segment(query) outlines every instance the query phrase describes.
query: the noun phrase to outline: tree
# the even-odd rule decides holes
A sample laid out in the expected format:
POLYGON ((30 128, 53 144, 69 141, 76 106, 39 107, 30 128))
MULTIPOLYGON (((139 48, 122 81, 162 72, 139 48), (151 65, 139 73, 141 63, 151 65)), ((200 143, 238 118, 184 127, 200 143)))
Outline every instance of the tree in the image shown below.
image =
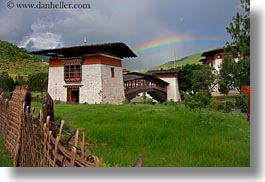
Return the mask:
POLYGON ((42 92, 47 91, 48 83, 48 74, 46 73, 37 73, 29 75, 28 82, 28 84, 32 92, 33 91, 42 92))
POLYGON ((207 91, 210 95, 210 92, 215 84, 216 76, 213 72, 212 68, 203 66, 201 66, 200 69, 196 70, 193 70, 192 75, 191 82, 192 86, 192 90, 196 92, 200 91, 198 90, 207 91))
POLYGON ((0 75, 0 87, 1 91, 10 92, 14 90, 15 84, 13 79, 9 76, 7 72, 1 72, 0 75))
POLYGON ((211 68, 210 67, 206 67, 202 65, 192 64, 188 64, 183 66, 179 75, 179 88, 184 92, 191 92, 196 93, 200 90, 209 91, 215 79, 215 75, 213 73, 211 68))
POLYGON ((236 13, 236 14, 232 19, 232 21, 226 29, 227 31, 230 35, 232 39, 232 43, 227 43, 227 49, 232 52, 234 57, 238 57, 238 53, 242 53, 245 57, 249 57, 250 55, 250 0, 241 0, 241 5, 242 11, 236 13))
POLYGON ((232 57, 228 56, 224 57, 224 62, 221 67, 220 72, 219 79, 218 84, 219 82, 219 91, 226 94, 230 91, 228 90, 236 89, 240 92, 242 86, 250 85, 250 0, 241 0, 241 5, 242 11, 236 13, 228 27, 226 27, 227 32, 231 35, 232 42, 227 44, 224 51, 232 53, 232 57), (235 58, 239 58, 239 62, 234 62, 235 58))

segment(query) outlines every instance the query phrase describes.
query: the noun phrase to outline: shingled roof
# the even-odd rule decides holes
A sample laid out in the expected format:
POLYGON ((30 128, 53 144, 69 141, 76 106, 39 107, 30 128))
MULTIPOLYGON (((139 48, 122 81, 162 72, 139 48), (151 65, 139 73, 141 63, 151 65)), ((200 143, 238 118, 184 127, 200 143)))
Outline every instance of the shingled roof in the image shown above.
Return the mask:
POLYGON ((98 44, 88 45, 69 47, 60 48, 34 51, 30 53, 36 55, 56 56, 73 57, 77 57, 82 56, 88 54, 94 54, 101 53, 109 55, 118 57, 120 58, 137 57, 135 53, 125 44, 121 42, 118 42, 114 43, 108 43, 98 44))

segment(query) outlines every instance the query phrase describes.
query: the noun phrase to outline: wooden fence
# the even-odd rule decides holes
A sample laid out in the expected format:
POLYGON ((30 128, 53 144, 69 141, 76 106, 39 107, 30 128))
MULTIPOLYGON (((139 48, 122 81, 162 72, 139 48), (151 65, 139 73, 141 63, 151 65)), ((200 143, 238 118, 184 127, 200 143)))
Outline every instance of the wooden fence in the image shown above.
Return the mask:
POLYGON ((27 86, 19 86, 14 90, 11 100, 7 100, 0 94, 0 133, 3 138, 5 148, 9 151, 13 158, 13 166, 22 167, 74 167, 72 166, 81 167, 99 167, 99 161, 98 157, 91 155, 86 148, 85 136, 83 133, 81 141, 79 138, 79 131, 77 130, 71 132, 63 129, 64 121, 62 120, 58 124, 50 119, 50 116, 44 117, 41 111, 36 117, 34 114, 34 109, 30 109, 30 103, 31 97, 27 86))

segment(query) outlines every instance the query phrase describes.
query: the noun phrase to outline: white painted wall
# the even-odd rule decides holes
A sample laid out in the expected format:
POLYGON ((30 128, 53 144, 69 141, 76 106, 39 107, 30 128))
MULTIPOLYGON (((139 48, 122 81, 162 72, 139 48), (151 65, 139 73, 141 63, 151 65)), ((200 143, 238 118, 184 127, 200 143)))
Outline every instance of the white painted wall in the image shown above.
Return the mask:
POLYGON ((222 59, 215 59, 214 61, 214 65, 213 66, 216 70, 219 74, 219 72, 221 67, 222 61, 222 59))
POLYGON ((79 98, 79 102, 81 103, 96 104, 100 104, 102 100, 102 88, 101 69, 101 65, 99 64, 94 64, 90 65, 82 65, 82 80, 81 85, 83 85, 80 89, 79 98))
POLYGON ((106 65, 101 65, 102 83, 102 90, 103 92, 102 103, 107 104, 122 104, 122 103, 125 99, 124 88, 123 77, 122 73, 122 69, 123 68, 114 66, 106 65), (114 68, 114 78, 112 78, 111 73, 111 68, 114 68))
POLYGON ((174 77, 172 78, 159 78, 169 83, 169 84, 167 88, 167 100, 170 100, 168 101, 172 100, 176 102, 182 101, 181 100, 181 99, 179 91, 178 78, 174 77))
POLYGON ((67 90, 64 86, 64 68, 62 67, 49 67, 48 90, 48 92, 54 101, 55 100, 65 102, 67 101, 67 90))

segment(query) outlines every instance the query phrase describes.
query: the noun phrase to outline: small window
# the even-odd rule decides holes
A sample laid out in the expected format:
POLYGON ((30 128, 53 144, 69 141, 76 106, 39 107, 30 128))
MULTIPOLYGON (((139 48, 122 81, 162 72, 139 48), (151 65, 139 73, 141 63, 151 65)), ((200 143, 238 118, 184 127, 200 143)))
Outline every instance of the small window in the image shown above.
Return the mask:
POLYGON ((114 78, 115 76, 114 68, 111 68, 111 77, 114 78))

